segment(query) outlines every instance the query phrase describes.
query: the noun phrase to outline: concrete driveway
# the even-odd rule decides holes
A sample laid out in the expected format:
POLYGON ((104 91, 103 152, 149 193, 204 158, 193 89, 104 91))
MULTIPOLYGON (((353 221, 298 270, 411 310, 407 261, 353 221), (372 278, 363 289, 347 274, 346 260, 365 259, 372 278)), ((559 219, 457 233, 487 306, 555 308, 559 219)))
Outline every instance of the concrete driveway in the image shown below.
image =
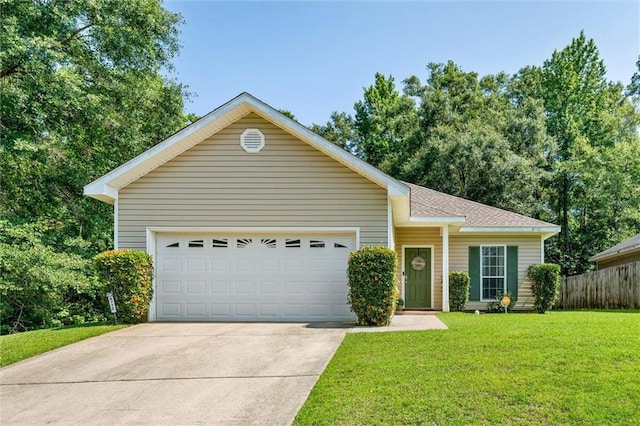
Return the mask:
POLYGON ((9 424, 172 424, 290 424, 348 330, 343 328, 308 327, 304 324, 209 324, 205 323, 173 324, 154 323, 138 325, 64 347, 4 368, 0 370, 0 424, 9 424))

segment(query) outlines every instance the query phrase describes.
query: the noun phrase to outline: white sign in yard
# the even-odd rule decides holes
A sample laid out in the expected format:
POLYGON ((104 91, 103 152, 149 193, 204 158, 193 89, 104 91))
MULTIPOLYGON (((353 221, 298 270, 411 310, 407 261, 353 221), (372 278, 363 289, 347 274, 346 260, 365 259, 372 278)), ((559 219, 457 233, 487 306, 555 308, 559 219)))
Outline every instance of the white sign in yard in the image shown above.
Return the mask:
POLYGON ((116 307, 114 296, 112 292, 108 292, 107 295, 108 300, 110 308, 110 312, 114 314, 115 314, 117 310, 116 307))

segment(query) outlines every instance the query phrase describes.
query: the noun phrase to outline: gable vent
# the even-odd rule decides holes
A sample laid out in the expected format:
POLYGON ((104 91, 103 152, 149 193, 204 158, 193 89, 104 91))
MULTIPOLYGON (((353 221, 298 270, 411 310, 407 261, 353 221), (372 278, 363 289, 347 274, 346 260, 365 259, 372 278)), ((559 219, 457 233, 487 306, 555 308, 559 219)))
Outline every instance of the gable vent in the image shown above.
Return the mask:
POLYGON ((240 143, 243 149, 248 153, 257 153, 261 151, 265 144, 265 139, 264 135, 260 130, 253 128, 247 128, 241 135, 240 139, 240 143))

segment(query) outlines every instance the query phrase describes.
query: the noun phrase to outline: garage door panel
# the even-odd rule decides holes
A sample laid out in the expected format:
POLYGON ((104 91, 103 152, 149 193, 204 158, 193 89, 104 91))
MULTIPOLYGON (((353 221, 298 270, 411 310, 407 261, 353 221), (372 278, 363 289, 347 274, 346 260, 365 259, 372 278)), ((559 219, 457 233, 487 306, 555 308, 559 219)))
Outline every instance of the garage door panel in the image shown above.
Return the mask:
POLYGON ((211 316, 214 318, 218 318, 222 319, 230 317, 231 312, 231 305, 228 303, 215 303, 210 304, 211 316))
POLYGON ((301 318, 303 317, 304 307, 303 303, 283 303, 283 314, 285 317, 292 318, 292 317, 301 318))
POLYGON ((206 316, 206 304, 202 303, 187 303, 186 306, 186 313, 187 317, 191 318, 196 317, 205 318, 206 316))
MULTIPOLYGON (((286 258, 284 261, 284 266, 283 271, 286 272, 300 272, 304 271, 304 260, 301 256, 300 258, 286 258)), ((285 256, 289 254, 285 252, 285 256)))
POLYGON ((304 287, 302 282, 298 281, 286 281, 288 282, 284 282, 284 286, 283 294, 286 295, 302 294, 304 290, 304 287))
POLYGON ((265 295, 275 295, 277 296, 280 292, 280 283, 277 281, 262 281, 264 282, 260 282, 260 294, 265 295))
POLYGON ((163 303, 161 307, 161 311, 163 316, 167 318, 180 318, 182 315, 182 305, 179 303, 163 303))
MULTIPOLYGON (((211 259, 211 272, 227 272, 231 271, 231 259, 219 258, 215 258, 211 259)), ((220 254, 213 250, 212 256, 219 256, 220 254)))
POLYGON ((277 318, 279 315, 279 307, 277 303, 261 303, 260 305, 259 303, 260 309, 260 316, 264 316, 277 318))
POLYGON ((169 294, 167 295, 176 294, 180 294, 181 292, 181 281, 161 281, 159 284, 159 290, 160 294, 169 294))
POLYGON ((317 235, 308 236, 300 235, 265 236, 245 235, 219 235, 167 236, 161 234, 157 241, 156 316, 158 320, 181 321, 261 321, 354 320, 346 301, 348 292, 346 270, 348 253, 355 247, 355 236, 317 235))
POLYGON ((207 271, 208 259, 204 257, 202 258, 192 258, 194 257, 186 259, 186 269, 185 267, 186 272, 203 272, 207 271))
POLYGON ((348 287, 344 285, 344 281, 333 281, 331 284, 332 293, 336 295, 344 295, 346 301, 346 297, 348 294, 348 287))
POLYGON ((178 258, 162 258, 162 261, 160 263, 160 271, 163 272, 179 272, 182 270, 181 263, 182 263, 180 259, 178 258))
POLYGON ((330 282, 326 281, 310 281, 306 283, 306 292, 311 295, 330 295, 331 291, 331 287, 330 282))
POLYGON ((279 270, 279 259, 277 258, 268 258, 266 259, 262 258, 264 259, 259 259, 259 271, 262 272, 278 272, 279 270))
POLYGON ((254 284, 256 284, 252 281, 237 281, 235 284, 235 294, 238 295, 252 295, 254 292, 254 284))
POLYGON ((251 258, 247 259, 240 258, 236 258, 235 261, 235 271, 238 272, 254 272, 255 268, 254 266, 255 260, 251 258))
POLYGON ((206 281, 188 281, 186 284, 186 288, 185 292, 190 295, 204 295, 208 292, 206 292, 207 284, 206 286, 206 281))
POLYGON ((216 295, 227 295, 231 292, 229 291, 230 287, 230 281, 215 281, 211 283, 211 294, 216 295))
POLYGON ((254 304, 250 303, 236 303, 235 306, 235 315, 240 318, 245 317, 253 318, 255 313, 254 304))

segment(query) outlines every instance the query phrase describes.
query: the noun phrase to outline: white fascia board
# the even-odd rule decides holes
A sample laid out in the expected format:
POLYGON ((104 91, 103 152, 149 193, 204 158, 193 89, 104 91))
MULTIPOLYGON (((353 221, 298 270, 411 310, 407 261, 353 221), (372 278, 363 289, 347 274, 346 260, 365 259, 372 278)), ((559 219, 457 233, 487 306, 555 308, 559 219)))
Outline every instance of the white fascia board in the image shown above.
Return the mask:
POLYGON ((465 222, 466 218, 461 216, 437 217, 417 217, 411 216, 395 223, 396 227, 439 227, 452 225, 456 229, 460 227, 465 222))
POLYGON ((592 262, 604 260, 616 257, 620 255, 625 254, 629 252, 639 251, 640 250, 640 246, 639 245, 635 245, 625 248, 624 248, 615 252, 604 254, 594 256, 589 258, 588 260, 592 262))
POLYGON ((435 223, 439 224, 448 223, 454 224, 457 223, 464 223, 467 219, 463 216, 458 216, 436 217, 438 216, 430 217, 417 216, 412 216, 408 219, 410 223, 430 223, 428 224, 435 223))
POLYGON ((558 233, 559 233, 561 228, 558 226, 536 227, 466 227, 464 226, 460 228, 459 232, 464 233, 514 233, 521 234, 519 233, 542 234, 549 234, 545 239, 558 233))
POLYGON ((100 181, 94 181, 94 182, 84 187, 83 194, 99 200, 113 205, 118 198, 118 190, 112 186, 100 181))
POLYGON ((360 227, 269 227, 188 227, 171 227, 153 226, 146 228, 147 232, 170 233, 196 233, 201 232, 240 233, 319 233, 353 233, 358 234, 360 227))

